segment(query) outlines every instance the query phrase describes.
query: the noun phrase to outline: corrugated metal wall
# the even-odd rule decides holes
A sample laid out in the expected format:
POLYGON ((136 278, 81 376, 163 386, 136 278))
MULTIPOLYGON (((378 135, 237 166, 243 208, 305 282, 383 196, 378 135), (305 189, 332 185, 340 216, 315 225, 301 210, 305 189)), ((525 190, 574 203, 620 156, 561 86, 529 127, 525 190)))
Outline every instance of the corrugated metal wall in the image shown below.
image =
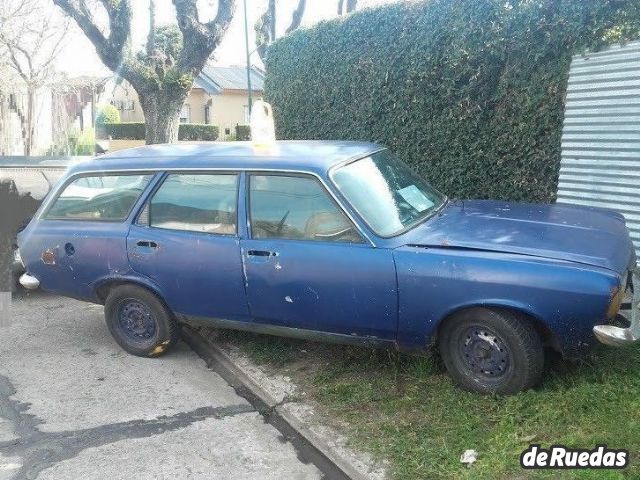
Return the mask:
POLYGON ((597 53, 575 56, 572 62, 569 76, 565 117, 562 139, 562 156, 558 192, 558 202, 613 208, 625 216, 638 254, 640 257, 640 42, 633 42, 623 47, 614 46, 597 53))

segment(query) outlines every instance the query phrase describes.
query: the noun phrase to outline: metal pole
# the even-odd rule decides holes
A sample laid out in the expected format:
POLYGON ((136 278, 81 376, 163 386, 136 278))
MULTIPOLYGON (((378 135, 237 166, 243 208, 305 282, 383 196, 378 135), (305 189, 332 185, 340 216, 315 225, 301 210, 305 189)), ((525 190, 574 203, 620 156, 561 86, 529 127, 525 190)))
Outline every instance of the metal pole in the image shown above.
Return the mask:
POLYGON ((271 42, 274 42, 276 39, 276 5, 275 0, 270 1, 271 19, 271 42))
POLYGON ((251 114, 252 106, 252 96, 251 73, 251 69, 250 56, 249 45, 248 22, 247 6, 247 2, 248 1, 244 0, 244 13, 245 35, 246 59, 247 78, 248 96, 248 104, 249 114, 251 114))

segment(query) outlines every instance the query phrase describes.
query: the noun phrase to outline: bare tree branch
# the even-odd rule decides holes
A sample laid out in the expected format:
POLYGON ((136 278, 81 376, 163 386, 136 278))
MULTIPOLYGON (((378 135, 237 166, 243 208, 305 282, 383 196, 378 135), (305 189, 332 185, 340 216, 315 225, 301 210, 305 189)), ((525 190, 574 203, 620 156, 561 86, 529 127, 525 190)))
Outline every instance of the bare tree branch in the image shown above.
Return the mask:
POLYGON ((306 5, 306 0, 299 0, 297 7, 293 12, 291 24, 289 26, 286 31, 287 34, 292 32, 300 26, 304 13, 306 5))
POLYGON ((7 107, 15 112, 20 120, 25 155, 30 155, 34 141, 35 119, 35 96, 39 88, 50 80, 53 74, 53 64, 61 48, 66 31, 67 21, 59 22, 53 13, 41 0, 0 0, 0 57, 4 57, 4 63, 16 73, 9 85, 9 89, 5 88, 5 99, 7 90, 12 97, 7 107))
MULTIPOLYGON (((265 61, 267 52, 269 45, 275 41, 275 9, 276 5, 275 0, 270 0, 267 9, 259 18, 254 27, 256 34, 256 49, 263 62, 265 61)), ((298 3, 292 15, 291 23, 284 33, 288 34, 299 28, 306 8, 306 0, 298 0, 298 3)))
POLYGON ((34 0, 0 0, 0 44, 8 53, 11 65, 26 83, 35 87, 42 85, 51 71, 51 67, 61 48, 66 32, 67 21, 61 22, 54 18, 51 11, 43 7, 42 3, 34 0))
POLYGON ((357 6, 357 0, 346 0, 346 10, 345 7, 345 0, 339 0, 338 4, 337 13, 338 15, 342 15, 347 14, 356 10, 357 6))
POLYGON ((204 23, 200 22, 196 0, 172 0, 176 10, 178 25, 182 33, 184 47, 178 59, 178 64, 181 69, 194 73, 200 70, 212 52, 218 46, 232 19, 235 11, 235 0, 219 0, 217 14, 214 20, 204 23))
MULTIPOLYGON (((9 53, 9 57, 12 65, 15 70, 25 83, 26 84, 30 83, 30 72, 27 72, 23 67, 22 62, 19 61, 17 54, 18 48, 11 44, 7 44, 6 47, 9 53)), ((29 60, 29 57, 26 59, 29 60)))
POLYGON ((111 69, 116 69, 119 63, 118 52, 112 50, 108 40, 95 24, 84 2, 81 0, 79 5, 71 0, 53 0, 54 4, 58 6, 70 17, 74 20, 83 32, 94 45, 98 54, 103 62, 111 69))
POLYGON ((216 32, 220 35, 220 31, 226 30, 234 15, 236 6, 235 0, 219 0, 217 16, 212 21, 207 24, 212 33, 216 32))
POLYGON ((132 13, 130 0, 120 0, 116 2, 109 0, 100 0, 108 14, 110 31, 107 38, 96 25, 84 0, 52 0, 58 6, 69 16, 74 20, 96 48, 97 53, 105 65, 113 70, 117 69, 125 52, 125 48, 130 39, 130 29, 132 13))
POLYGON ((276 28, 277 19, 276 12, 276 5, 275 0, 269 0, 269 14, 271 19, 270 24, 270 36, 273 42, 277 38, 276 28))
POLYGON ((9 54, 11 65, 19 76, 24 80, 25 84, 31 83, 34 74, 30 55, 26 54, 17 44, 8 43, 4 45, 9 54))
POLYGON ((258 19, 254 27, 256 46, 256 50, 264 63, 268 47, 275 39, 275 24, 274 26, 275 18, 274 14, 276 7, 275 0, 269 0, 267 8, 263 14, 258 19))
POLYGON ((149 32, 147 38, 147 42, 146 46, 147 54, 150 57, 154 55, 155 45, 155 33, 156 29, 155 22, 155 0, 149 0, 149 32))

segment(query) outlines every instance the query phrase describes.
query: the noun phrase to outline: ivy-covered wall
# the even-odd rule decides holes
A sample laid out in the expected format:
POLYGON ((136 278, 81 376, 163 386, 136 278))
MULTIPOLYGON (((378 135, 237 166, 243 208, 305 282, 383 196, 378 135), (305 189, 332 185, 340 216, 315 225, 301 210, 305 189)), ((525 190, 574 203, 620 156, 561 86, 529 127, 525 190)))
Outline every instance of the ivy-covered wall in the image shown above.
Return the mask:
POLYGON ((640 0, 430 0, 426 2, 407 2, 363 11, 296 32, 274 43, 268 51, 265 96, 273 105, 278 139, 352 139, 377 141, 390 147, 450 197, 551 201, 555 196, 560 159, 560 142, 567 77, 572 55, 610 43, 640 38, 640 0))

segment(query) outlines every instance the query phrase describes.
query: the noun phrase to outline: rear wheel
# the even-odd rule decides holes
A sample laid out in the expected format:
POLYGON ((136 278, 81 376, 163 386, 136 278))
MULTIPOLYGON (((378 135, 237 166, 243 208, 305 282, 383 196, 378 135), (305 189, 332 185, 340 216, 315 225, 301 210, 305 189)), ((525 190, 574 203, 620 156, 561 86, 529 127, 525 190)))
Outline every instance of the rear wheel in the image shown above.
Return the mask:
POLYGON ((440 329, 439 342, 442 359, 449 373, 458 384, 467 390, 484 393, 511 394, 533 387, 541 380, 544 364, 544 352, 541 340, 533 325, 526 319, 508 311, 479 308, 472 308, 458 313, 446 320, 440 329))
POLYGON ((134 355, 148 357, 153 357, 161 355, 177 342, 179 335, 178 326, 172 314, 154 294, 144 288, 130 284, 116 287, 110 291, 105 302, 105 320, 112 335, 118 344, 125 350, 134 355))

